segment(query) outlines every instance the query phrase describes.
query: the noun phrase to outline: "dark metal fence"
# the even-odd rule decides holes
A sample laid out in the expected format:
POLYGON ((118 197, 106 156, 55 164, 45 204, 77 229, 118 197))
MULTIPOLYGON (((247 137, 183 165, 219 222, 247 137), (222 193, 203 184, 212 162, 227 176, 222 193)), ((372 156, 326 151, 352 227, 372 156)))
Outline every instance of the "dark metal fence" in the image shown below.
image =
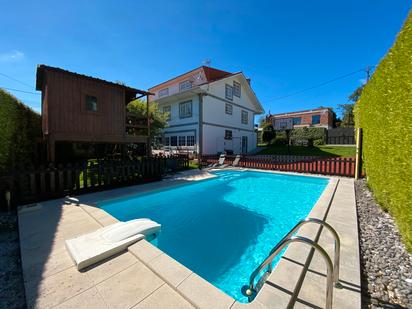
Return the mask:
POLYGON ((40 166, 40 167, 14 171, 5 176, 0 176, 0 206, 4 209, 7 204, 6 195, 7 190, 11 193, 11 202, 12 206, 72 195, 98 191, 118 187, 143 183, 153 181, 160 180, 163 174, 187 168, 189 164, 188 156, 178 155, 171 156, 163 156, 122 160, 103 160, 72 164, 40 166))
MULTIPOLYGON (((240 167, 260 169, 286 171, 291 172, 343 176, 354 177, 355 171, 355 158, 350 157, 346 158, 338 157, 329 157, 295 156, 280 155, 278 156, 242 156, 238 166, 240 167)), ((219 161, 219 157, 215 155, 207 155, 201 157, 201 166, 204 167, 219 161)), ((225 156, 225 164, 231 164, 236 156, 225 156)))
POLYGON ((328 129, 327 132, 326 140, 327 144, 346 145, 353 145, 356 143, 354 133, 354 128, 335 128, 331 129, 328 129))

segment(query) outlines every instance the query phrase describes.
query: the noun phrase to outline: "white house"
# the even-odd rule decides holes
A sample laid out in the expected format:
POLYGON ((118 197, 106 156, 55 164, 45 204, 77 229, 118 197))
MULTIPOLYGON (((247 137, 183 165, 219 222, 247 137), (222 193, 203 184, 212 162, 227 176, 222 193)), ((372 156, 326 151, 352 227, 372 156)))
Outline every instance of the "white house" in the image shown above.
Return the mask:
POLYGON ((166 149, 174 149, 184 152, 207 154, 215 154, 224 152, 237 154, 242 153, 247 153, 255 149, 257 145, 257 136, 255 132, 254 121, 255 115, 263 114, 264 110, 251 87, 250 82, 242 72, 231 73, 205 66, 203 66, 171 79, 149 89, 153 94, 149 99, 159 104, 160 110, 170 115, 167 128, 163 130, 162 143, 166 149))

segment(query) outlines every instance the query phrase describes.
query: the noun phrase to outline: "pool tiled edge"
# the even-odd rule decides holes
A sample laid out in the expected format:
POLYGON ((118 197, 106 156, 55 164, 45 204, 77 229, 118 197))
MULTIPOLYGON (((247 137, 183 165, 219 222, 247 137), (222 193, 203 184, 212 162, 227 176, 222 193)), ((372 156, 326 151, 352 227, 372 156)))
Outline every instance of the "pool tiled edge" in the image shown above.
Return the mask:
MULTIPOLYGON (((135 258, 163 281, 164 285, 152 292, 150 299, 175 291, 184 299, 194 306, 201 308, 285 308, 291 305, 297 307, 304 307, 310 305, 324 307, 324 290, 325 284, 322 282, 325 270, 320 257, 315 254, 309 265, 305 265, 310 249, 302 246, 290 245, 283 257, 254 301, 248 304, 243 304, 238 302, 145 240, 141 240, 128 248, 128 253, 135 258), (296 283, 306 267, 307 279, 303 280, 301 289, 296 291, 296 283), (312 287, 318 287, 314 292, 312 287)), ((359 256, 357 241, 357 228, 355 202, 354 197, 350 193, 353 188, 353 180, 341 178, 338 186, 338 178, 330 178, 330 182, 308 216, 323 219, 327 211, 327 207, 335 189, 337 190, 326 220, 337 229, 342 238, 342 262, 341 275, 352 289, 334 290, 334 308, 346 308, 345 303, 349 302, 355 306, 350 308, 360 308, 360 293, 355 293, 356 286, 360 287, 359 256), (343 259, 350 259, 349 266, 343 259)), ((104 226, 118 221, 114 217, 99 208, 95 207, 95 203, 104 199, 145 192, 168 187, 181 183, 212 177, 206 171, 193 171, 189 174, 182 173, 168 180, 156 183, 90 194, 80 197, 79 207, 94 222, 92 226, 104 226)), ((299 230, 299 235, 313 238, 319 230, 319 225, 306 225, 299 230)), ((333 258, 333 249, 330 238, 324 230, 320 236, 319 242, 324 245, 329 254, 333 258)))

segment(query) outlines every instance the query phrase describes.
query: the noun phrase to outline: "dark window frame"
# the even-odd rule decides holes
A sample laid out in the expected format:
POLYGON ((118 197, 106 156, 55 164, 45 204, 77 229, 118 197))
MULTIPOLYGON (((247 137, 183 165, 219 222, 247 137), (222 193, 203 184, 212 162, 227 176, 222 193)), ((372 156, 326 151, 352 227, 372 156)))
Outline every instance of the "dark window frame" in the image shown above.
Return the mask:
POLYGON ((246 124, 247 125, 249 121, 248 116, 248 111, 242 110, 241 113, 241 122, 242 124, 246 124))
POLYGON ((225 84, 225 98, 228 100, 233 101, 233 86, 229 85, 230 84, 225 84))
POLYGON ((239 98, 241 98, 241 84, 235 81, 233 83, 233 95, 239 98))
POLYGON ((192 88, 192 83, 188 80, 186 80, 179 83, 179 92, 181 92, 192 88))
POLYGON ((311 124, 320 124, 321 116, 322 115, 312 115, 311 124), (317 121, 313 120, 316 119, 317 119, 317 121))
POLYGON ((225 130, 225 134, 224 139, 227 140, 232 140, 233 138, 233 131, 231 130, 225 130))
POLYGON ((301 123, 302 117, 293 117, 292 120, 293 125, 301 125, 301 123))
POLYGON ((179 105, 179 117, 180 119, 189 118, 193 117, 193 104, 192 100, 190 100, 188 101, 180 102, 179 105), (190 115, 182 115, 182 106, 185 104, 189 104, 190 102, 190 115))
POLYGON ((92 95, 85 94, 85 110, 88 112, 98 112, 98 100, 96 96, 92 95), (90 108, 89 101, 90 103, 89 99, 94 99, 95 102, 94 103, 95 105, 94 106, 95 108, 90 109, 89 106, 90 108))
POLYGON ((177 136, 170 136, 170 146, 172 146, 177 147, 178 143, 178 141, 177 136))
POLYGON ((162 88, 164 89, 160 89, 158 95, 159 98, 164 97, 169 95, 169 88, 162 88))
POLYGON ((195 136, 193 135, 189 135, 187 136, 186 137, 186 146, 195 146, 196 142, 195 136), (193 141, 193 145, 192 143, 193 141))
POLYGON ((186 136, 178 136, 178 146, 186 146, 186 136), (182 141, 183 139, 183 143, 182 141))
POLYGON ((167 111, 164 110, 168 108, 170 110, 168 111, 169 115, 167 119, 166 119, 167 121, 171 120, 171 105, 166 105, 168 106, 163 106, 163 114, 167 112, 167 111))
POLYGON ((232 115, 233 115, 233 104, 227 103, 225 103, 225 114, 232 115))

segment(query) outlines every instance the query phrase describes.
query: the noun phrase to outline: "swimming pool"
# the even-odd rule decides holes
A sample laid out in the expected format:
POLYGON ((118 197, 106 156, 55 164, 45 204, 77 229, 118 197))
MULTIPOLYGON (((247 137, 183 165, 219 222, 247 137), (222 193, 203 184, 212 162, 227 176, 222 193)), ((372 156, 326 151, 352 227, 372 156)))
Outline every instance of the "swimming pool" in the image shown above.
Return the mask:
POLYGON ((161 224, 162 230, 159 236, 152 242, 163 251, 229 295, 241 302, 247 302, 247 298, 241 294, 241 287, 248 283, 250 274, 264 259, 275 244, 301 219, 307 216, 327 185, 329 180, 325 178, 298 176, 263 172, 226 170, 215 172, 217 177, 162 190, 99 203, 98 206, 121 221, 147 217, 161 224))

